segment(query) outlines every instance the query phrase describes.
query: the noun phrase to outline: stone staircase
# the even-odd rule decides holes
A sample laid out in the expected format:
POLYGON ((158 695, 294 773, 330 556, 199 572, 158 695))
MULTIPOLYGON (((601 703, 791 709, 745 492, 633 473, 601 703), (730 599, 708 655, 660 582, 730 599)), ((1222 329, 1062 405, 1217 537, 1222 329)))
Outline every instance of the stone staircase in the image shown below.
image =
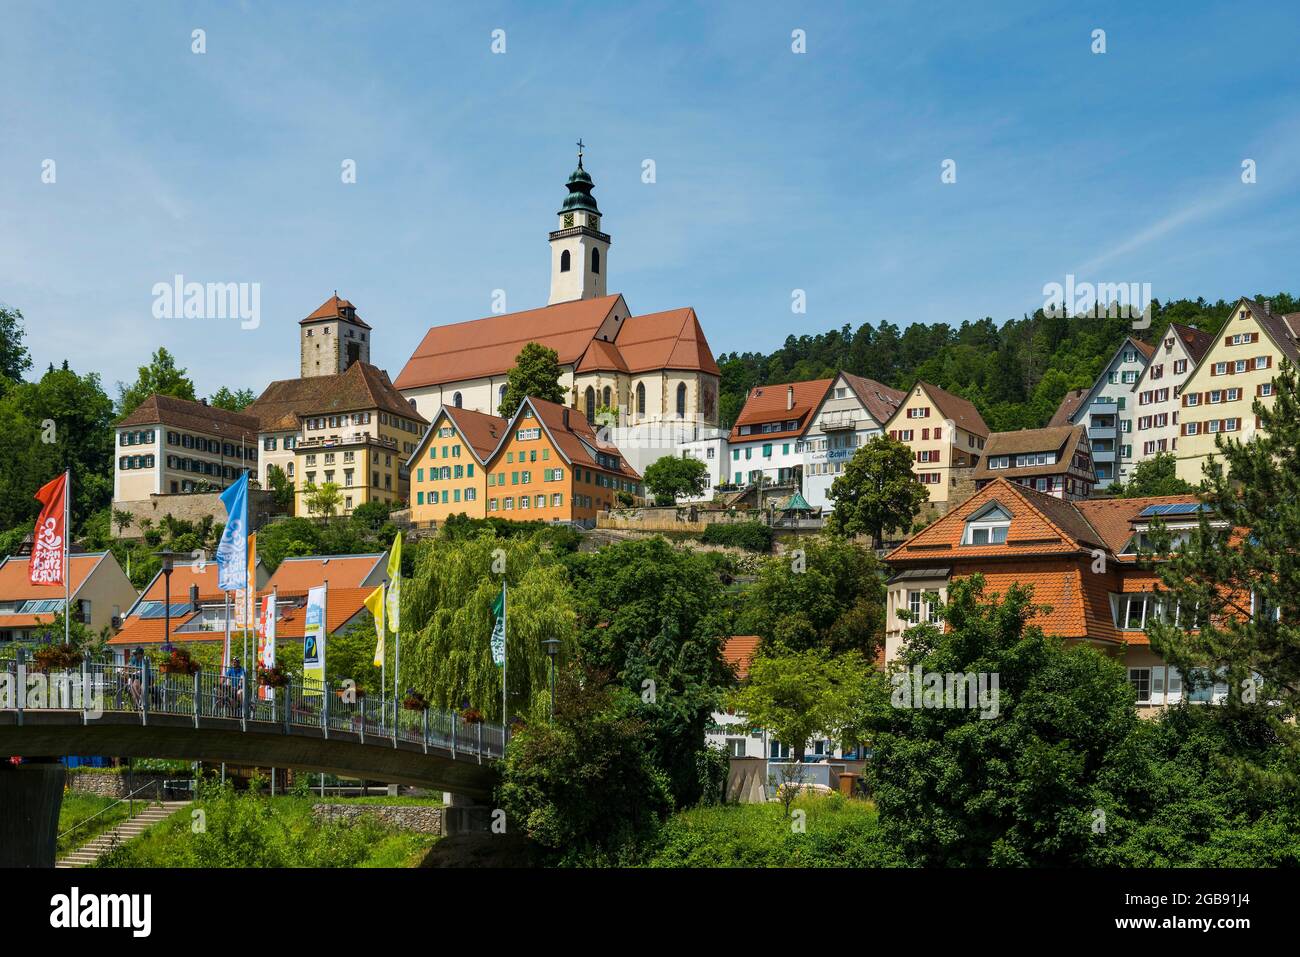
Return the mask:
POLYGON ((140 813, 99 835, 89 842, 77 848, 56 862, 56 868, 71 868, 91 866, 105 853, 116 844, 123 844, 138 836, 151 827, 192 802, 189 801, 169 801, 147 805, 140 813))

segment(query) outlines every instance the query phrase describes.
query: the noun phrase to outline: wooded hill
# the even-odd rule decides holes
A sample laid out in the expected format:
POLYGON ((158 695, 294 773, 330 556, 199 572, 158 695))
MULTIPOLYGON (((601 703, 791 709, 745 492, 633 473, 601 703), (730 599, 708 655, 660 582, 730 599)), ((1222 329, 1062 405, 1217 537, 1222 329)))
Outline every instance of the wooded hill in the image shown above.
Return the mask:
MULTIPOLYGON (((769 354, 754 352, 721 354, 721 411, 724 426, 732 423, 743 406, 748 391, 754 386, 831 377, 841 369, 904 390, 923 380, 972 400, 994 432, 1045 426, 1067 391, 1090 387, 1126 336, 1132 334, 1148 342, 1158 342, 1171 321, 1218 333, 1237 300, 1209 302, 1201 298, 1152 303, 1152 326, 1134 332, 1130 318, 1050 317, 1041 310, 999 326, 989 317, 959 324, 916 322, 901 328, 896 322, 864 323, 855 330, 849 325, 813 336, 788 337, 781 348, 769 354)), ((1286 293, 1254 295, 1259 302, 1271 298, 1274 312, 1300 311, 1300 301, 1286 293)))

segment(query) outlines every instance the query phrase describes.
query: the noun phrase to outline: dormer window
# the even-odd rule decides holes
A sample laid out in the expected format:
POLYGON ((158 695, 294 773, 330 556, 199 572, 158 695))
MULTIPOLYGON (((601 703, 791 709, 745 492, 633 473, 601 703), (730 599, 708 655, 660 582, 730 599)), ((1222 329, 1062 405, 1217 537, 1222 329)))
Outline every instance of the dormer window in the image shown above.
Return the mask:
POLYGON ((990 503, 989 505, 973 514, 966 522, 962 544, 979 546, 1005 543, 1011 521, 1011 515, 997 503, 990 503))

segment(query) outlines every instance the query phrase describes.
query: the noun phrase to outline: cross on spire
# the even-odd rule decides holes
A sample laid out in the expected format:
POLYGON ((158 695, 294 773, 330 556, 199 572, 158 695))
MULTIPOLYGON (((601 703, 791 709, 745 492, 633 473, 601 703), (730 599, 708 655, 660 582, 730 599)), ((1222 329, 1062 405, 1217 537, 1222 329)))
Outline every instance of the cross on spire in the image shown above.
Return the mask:
POLYGON ((578 153, 578 162, 579 168, 582 168, 584 145, 581 138, 577 141, 578 153))

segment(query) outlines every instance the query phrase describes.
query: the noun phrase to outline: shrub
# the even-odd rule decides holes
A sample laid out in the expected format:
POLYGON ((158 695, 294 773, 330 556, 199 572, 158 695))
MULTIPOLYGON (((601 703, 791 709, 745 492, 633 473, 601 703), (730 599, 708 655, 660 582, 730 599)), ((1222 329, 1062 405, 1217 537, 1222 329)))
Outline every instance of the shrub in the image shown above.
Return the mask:
POLYGON ((771 528, 759 522, 742 522, 740 523, 714 523, 707 526, 700 537, 701 541, 708 544, 738 547, 754 552, 765 553, 771 550, 774 534, 771 528))

